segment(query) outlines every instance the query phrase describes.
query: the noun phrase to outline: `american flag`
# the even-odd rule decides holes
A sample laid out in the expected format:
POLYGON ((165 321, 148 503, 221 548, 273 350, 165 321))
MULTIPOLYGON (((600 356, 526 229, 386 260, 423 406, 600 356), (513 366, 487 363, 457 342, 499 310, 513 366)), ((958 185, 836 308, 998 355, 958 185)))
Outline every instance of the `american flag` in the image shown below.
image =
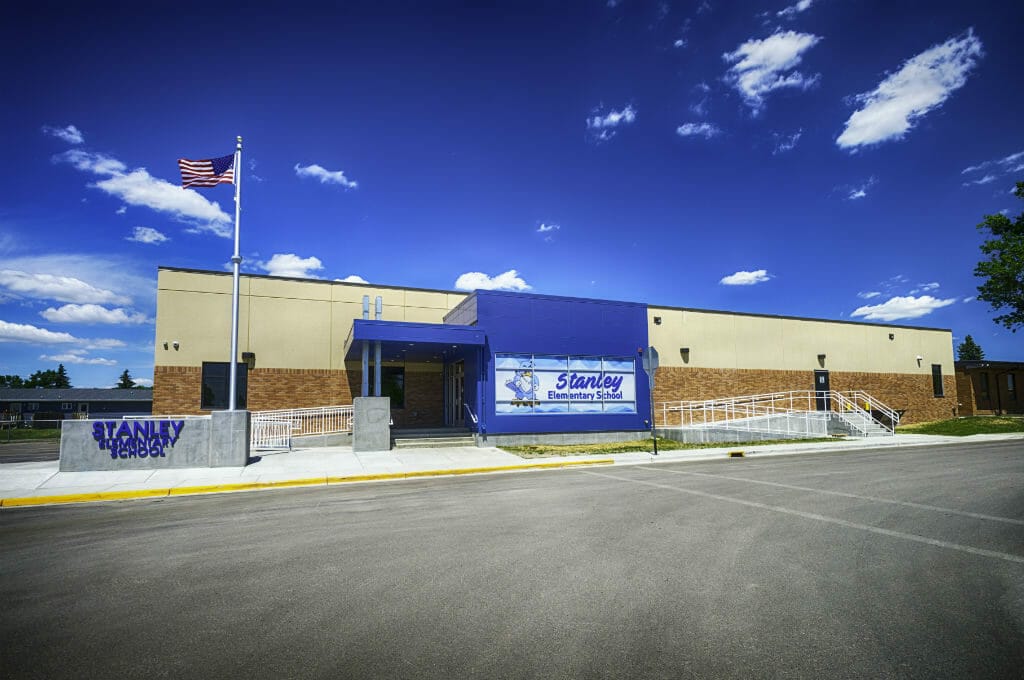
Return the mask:
POLYGON ((200 187, 210 187, 220 183, 233 184, 233 170, 234 154, 213 159, 199 160, 178 159, 178 163, 181 172, 183 188, 200 187))

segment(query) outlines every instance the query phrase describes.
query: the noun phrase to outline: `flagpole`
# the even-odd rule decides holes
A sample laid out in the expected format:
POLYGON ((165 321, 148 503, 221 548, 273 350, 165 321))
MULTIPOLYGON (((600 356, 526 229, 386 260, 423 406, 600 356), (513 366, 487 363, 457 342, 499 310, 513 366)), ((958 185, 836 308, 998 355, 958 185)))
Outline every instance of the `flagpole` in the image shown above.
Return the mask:
POLYGON ((242 137, 238 135, 234 163, 235 205, 234 252, 231 260, 233 267, 232 318, 230 360, 229 403, 229 411, 236 411, 238 339, 239 313, 240 264, 242 260, 239 252, 240 196, 240 190, 242 170, 241 163, 242 137))

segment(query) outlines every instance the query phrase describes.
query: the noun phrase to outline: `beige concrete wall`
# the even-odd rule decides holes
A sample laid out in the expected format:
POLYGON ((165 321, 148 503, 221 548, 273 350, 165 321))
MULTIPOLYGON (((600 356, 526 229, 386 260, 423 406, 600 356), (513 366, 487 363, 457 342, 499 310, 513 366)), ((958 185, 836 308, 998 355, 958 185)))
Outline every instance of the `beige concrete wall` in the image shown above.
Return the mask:
POLYGON ((834 371, 931 375, 931 364, 941 364, 943 375, 952 375, 954 370, 951 331, 919 329, 700 311, 650 307, 648 313, 650 343, 659 351, 661 366, 730 369, 803 370, 825 369, 834 371), (819 363, 818 354, 826 354, 824 364, 819 363), (653 317, 661 317, 661 324, 655 324, 653 317), (689 347, 688 356, 679 350, 689 347))
MULTIPOLYGON (((339 282, 307 281, 242 275, 240 283, 239 352, 255 352, 257 368, 344 370, 343 346, 354 319, 362 317, 362 297, 369 294, 372 306, 376 295, 382 296, 384 320, 441 323, 445 314, 465 298, 466 294, 432 291, 397 289, 339 282)), ((226 361, 229 347, 232 277, 228 274, 193 272, 161 269, 158 274, 156 342, 154 362, 156 366, 199 366, 204 361, 226 361), (175 340, 180 344, 177 350, 172 347, 175 340)))

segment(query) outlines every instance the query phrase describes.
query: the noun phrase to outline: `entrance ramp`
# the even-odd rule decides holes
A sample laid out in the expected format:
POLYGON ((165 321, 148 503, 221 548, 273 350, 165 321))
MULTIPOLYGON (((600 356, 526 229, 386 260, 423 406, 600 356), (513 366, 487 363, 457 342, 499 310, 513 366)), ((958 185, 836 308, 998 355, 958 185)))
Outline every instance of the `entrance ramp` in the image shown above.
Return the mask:
POLYGON ((660 402, 655 405, 656 427, 667 436, 689 442, 777 439, 794 439, 817 438, 837 434, 846 434, 859 437, 892 436, 901 414, 863 391, 791 391, 699 401, 660 402))

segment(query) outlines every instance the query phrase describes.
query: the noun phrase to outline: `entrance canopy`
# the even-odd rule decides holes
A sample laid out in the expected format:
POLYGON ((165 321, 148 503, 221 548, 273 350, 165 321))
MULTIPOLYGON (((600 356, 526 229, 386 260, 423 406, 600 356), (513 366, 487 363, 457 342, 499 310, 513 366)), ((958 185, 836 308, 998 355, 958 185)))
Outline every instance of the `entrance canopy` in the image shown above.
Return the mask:
POLYGON ((483 346, 485 342, 484 330, 474 326, 355 319, 344 346, 345 361, 360 361, 363 342, 381 343, 381 361, 423 361, 440 360, 446 351, 454 348, 468 346, 483 346))

